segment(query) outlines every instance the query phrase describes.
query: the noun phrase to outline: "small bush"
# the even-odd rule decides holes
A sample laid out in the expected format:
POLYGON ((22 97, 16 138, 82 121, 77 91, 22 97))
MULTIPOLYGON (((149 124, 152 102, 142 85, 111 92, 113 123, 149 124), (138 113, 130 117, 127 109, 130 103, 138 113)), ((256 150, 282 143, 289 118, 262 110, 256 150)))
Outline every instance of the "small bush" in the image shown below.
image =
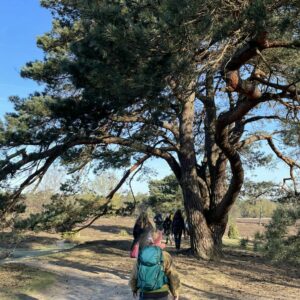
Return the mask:
POLYGON ((119 235, 123 237, 124 237, 129 235, 127 231, 123 229, 119 231, 119 235))
POLYGON ((267 257, 276 262, 288 262, 293 263, 300 264, 300 234, 299 230, 295 235, 288 235, 288 230, 289 226, 295 225, 297 221, 300 217, 300 205, 293 206, 291 205, 284 205, 275 210, 271 221, 267 227, 266 235, 265 253, 267 257))
POLYGON ((253 249, 255 251, 261 251, 263 250, 264 240, 264 235, 258 231, 255 234, 254 238, 253 249))
POLYGON ((240 245, 242 248, 246 248, 249 242, 249 241, 248 237, 247 239, 244 238, 240 240, 240 245))
POLYGON ((238 239, 239 237, 239 232, 236 224, 234 223, 232 223, 229 225, 228 236, 231 239, 238 239))
POLYGON ((79 232, 75 232, 69 231, 71 232, 65 232, 61 233, 61 236, 65 241, 73 243, 78 242, 79 236, 80 238, 80 234, 79 232))

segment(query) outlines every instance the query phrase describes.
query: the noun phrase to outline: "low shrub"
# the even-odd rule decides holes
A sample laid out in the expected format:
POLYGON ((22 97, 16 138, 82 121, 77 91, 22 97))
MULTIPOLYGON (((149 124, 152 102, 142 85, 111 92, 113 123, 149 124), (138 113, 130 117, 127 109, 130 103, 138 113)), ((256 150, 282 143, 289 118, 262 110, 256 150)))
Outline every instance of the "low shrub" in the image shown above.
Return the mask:
POLYGON ((296 205, 283 205, 277 208, 274 213, 271 222, 265 227, 267 228, 265 236, 266 240, 265 251, 265 255, 273 261, 278 262, 289 262, 295 264, 300 264, 300 233, 299 229, 294 235, 289 235, 288 230, 290 226, 294 226, 300 218, 300 204, 296 205))
POLYGON ((119 235, 125 237, 129 235, 127 231, 123 229, 122 228, 119 232, 119 235))
POLYGON ((239 237, 239 232, 236 224, 232 222, 233 223, 230 223, 228 231, 228 237, 231 239, 238 239, 239 237))
POLYGON ((264 246, 264 240, 265 238, 263 234, 258 231, 255 233, 253 245, 253 250, 257 252, 258 251, 262 251, 264 246))
POLYGON ((242 238, 240 241, 240 245, 242 248, 246 248, 248 246, 249 240, 248 238, 244 239, 246 238, 242 238))
POLYGON ((80 236, 80 232, 75 232, 69 231, 71 232, 65 232, 61 233, 61 237, 66 241, 69 242, 74 243, 78 242, 80 236))

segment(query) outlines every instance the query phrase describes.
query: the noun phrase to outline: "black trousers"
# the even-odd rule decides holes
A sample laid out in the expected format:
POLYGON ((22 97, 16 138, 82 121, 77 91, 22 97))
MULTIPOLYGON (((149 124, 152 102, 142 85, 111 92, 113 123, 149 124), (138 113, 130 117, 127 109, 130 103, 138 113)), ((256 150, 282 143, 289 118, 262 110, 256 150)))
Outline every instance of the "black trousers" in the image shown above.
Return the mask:
POLYGON ((174 237, 176 250, 177 248, 179 251, 181 243, 182 231, 178 232, 174 232, 174 237))

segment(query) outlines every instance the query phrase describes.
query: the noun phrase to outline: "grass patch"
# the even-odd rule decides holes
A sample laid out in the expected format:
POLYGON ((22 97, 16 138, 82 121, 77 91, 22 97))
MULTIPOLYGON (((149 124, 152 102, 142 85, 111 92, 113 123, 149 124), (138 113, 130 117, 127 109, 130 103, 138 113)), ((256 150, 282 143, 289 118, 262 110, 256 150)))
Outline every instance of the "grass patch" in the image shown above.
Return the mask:
POLYGON ((69 231, 71 232, 65 232, 61 234, 61 237, 66 241, 70 243, 78 244, 82 242, 83 240, 80 234, 80 232, 75 232, 69 231))
POLYGON ((241 239, 231 239, 227 237, 223 237, 222 243, 223 241, 223 246, 226 248, 237 249, 244 250, 253 251, 253 243, 250 239, 246 245, 246 247, 241 247, 241 239))
POLYGON ((122 237, 126 237, 129 236, 128 232, 126 230, 122 229, 119 231, 119 235, 122 237))
POLYGON ((0 266, 0 299, 5 300, 17 300, 22 299, 22 295, 35 294, 33 293, 44 289, 49 286, 55 282, 55 275, 51 273, 47 272, 34 268, 20 264, 14 264, 6 264, 0 266))

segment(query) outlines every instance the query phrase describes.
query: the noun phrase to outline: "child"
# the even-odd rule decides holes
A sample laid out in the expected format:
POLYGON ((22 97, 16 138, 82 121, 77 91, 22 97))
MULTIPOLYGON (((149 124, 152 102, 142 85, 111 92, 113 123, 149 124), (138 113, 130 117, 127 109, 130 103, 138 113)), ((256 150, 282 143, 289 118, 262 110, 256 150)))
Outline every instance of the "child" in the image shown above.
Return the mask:
POLYGON ((179 300, 179 293, 180 281, 179 276, 174 267, 171 256, 167 252, 163 251, 160 247, 155 245, 161 236, 161 235, 153 230, 148 233, 143 235, 140 240, 140 251, 138 259, 135 264, 131 275, 130 284, 134 296, 136 298, 139 290, 139 300, 145 299, 150 300, 154 299, 167 300, 170 291, 174 300, 179 300))

